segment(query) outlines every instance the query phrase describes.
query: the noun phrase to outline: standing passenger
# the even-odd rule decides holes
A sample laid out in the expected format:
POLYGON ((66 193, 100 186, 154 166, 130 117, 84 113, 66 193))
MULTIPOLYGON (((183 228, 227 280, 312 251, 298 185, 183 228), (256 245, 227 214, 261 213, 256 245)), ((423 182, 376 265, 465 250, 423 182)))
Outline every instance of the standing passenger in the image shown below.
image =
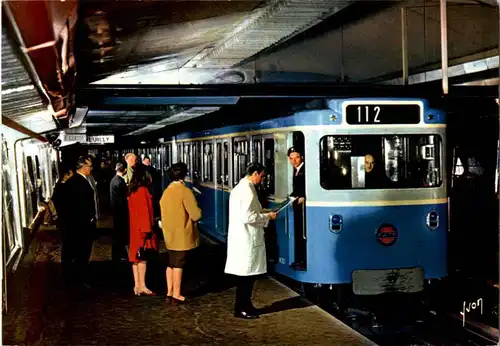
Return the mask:
POLYGON ((71 228, 71 221, 68 216, 68 208, 71 207, 71 202, 70 198, 67 194, 67 186, 66 181, 74 175, 73 169, 62 163, 59 170, 63 177, 55 185, 53 194, 51 199, 56 211, 57 217, 56 223, 61 237, 61 264, 62 266, 64 279, 68 280, 71 273, 71 268, 74 259, 71 254, 74 253, 73 246, 69 232, 71 228))
POLYGON ((116 175, 112 179, 110 185, 110 196, 111 208, 113 216, 113 226, 114 230, 113 234, 112 255, 113 261, 119 261, 125 258, 125 248, 128 243, 129 231, 128 223, 129 219, 127 196, 128 195, 127 186, 123 178, 126 172, 126 169, 123 163, 119 162, 116 165, 116 175))
POLYGON ((148 189, 151 182, 147 175, 143 166, 139 165, 135 169, 129 184, 129 194, 128 201, 129 213, 130 237, 129 260, 132 264, 133 273, 135 285, 134 290, 135 295, 155 295, 152 291, 147 288, 145 282, 147 261, 137 259, 137 253, 144 244, 149 248, 158 249, 157 240, 155 235, 152 231, 154 221, 154 217, 151 194, 148 189))
POLYGON ((75 262, 75 276, 83 285, 88 287, 88 263, 90 258, 96 225, 97 215, 95 191, 91 181, 92 162, 89 157, 80 157, 76 165, 77 173, 67 180, 66 192, 71 201, 72 205, 67 208, 69 225, 68 236, 72 245, 71 253, 69 255, 71 262, 75 262))
POLYGON ((187 174, 187 165, 184 163, 177 163, 172 166, 170 170, 170 177, 172 182, 164 192, 160 202, 162 227, 166 246, 168 250, 168 263, 166 271, 167 289, 167 302, 178 303, 185 301, 185 297, 181 295, 181 290, 182 272, 186 258, 187 252, 199 246, 199 234, 196 223, 201 217, 201 210, 198 205, 192 191, 184 185, 184 180, 187 174))
POLYGON ((226 273, 238 276, 235 306, 235 317, 250 319, 260 317, 251 301, 253 286, 256 276, 267 272, 266 253, 264 233, 264 227, 267 227, 270 220, 275 220, 277 216, 276 212, 263 213, 255 187, 261 183, 265 176, 265 167, 259 163, 252 163, 247 166, 246 175, 231 192, 229 200, 229 220, 227 254, 227 259, 225 269, 226 273))
POLYGON ((127 164, 127 169, 126 174, 124 177, 124 179, 127 185, 129 185, 134 171, 134 168, 136 164, 137 156, 133 153, 127 153, 125 156, 125 160, 127 164))
POLYGON ((155 212, 155 216, 160 214, 160 207, 159 202, 161 198, 161 177, 158 171, 152 166, 151 167, 151 162, 150 158, 146 156, 142 162, 152 179, 152 183, 150 187, 150 191, 153 198, 153 207, 155 212))

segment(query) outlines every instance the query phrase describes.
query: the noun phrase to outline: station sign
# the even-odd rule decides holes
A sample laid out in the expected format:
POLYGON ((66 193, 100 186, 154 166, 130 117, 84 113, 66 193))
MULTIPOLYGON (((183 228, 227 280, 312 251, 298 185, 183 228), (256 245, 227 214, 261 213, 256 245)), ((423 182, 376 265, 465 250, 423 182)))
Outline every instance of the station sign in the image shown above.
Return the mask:
POLYGON ((67 142, 77 142, 85 144, 105 144, 114 143, 114 135, 105 135, 89 136, 85 134, 65 134, 64 137, 64 141, 67 142))
POLYGON ((98 136, 87 136, 86 142, 88 143, 97 144, 103 144, 114 143, 114 135, 102 135, 98 136))
POLYGON ((87 138, 87 135, 85 134, 64 134, 64 141, 71 142, 86 142, 87 138))

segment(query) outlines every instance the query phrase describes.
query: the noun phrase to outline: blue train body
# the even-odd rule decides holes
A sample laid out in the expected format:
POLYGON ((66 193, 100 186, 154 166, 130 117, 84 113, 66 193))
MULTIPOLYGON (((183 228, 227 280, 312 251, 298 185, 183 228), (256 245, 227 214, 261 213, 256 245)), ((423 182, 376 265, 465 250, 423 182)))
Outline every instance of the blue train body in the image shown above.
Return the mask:
MULTIPOLYGON (((240 179, 242 162, 258 160, 267 165, 272 164, 268 186, 268 209, 284 200, 291 191, 291 169, 286 156, 287 148, 294 144, 293 133, 302 132, 305 155, 306 179, 305 229, 307 261, 307 270, 296 270, 289 265, 295 261, 294 211, 291 207, 279 214, 273 234, 275 244, 270 264, 276 272, 304 283, 339 284, 352 283, 355 293, 367 295, 393 291, 412 292, 422 290, 424 279, 442 278, 447 275, 446 248, 448 225, 448 205, 445 168, 446 158, 445 118, 442 112, 430 108, 424 99, 373 99, 326 99, 324 109, 309 110, 266 121, 209 130, 198 133, 183 133, 166 142, 172 149, 173 161, 187 161, 190 168, 191 180, 187 183, 195 185, 202 193, 197 197, 204 215, 199 227, 202 231, 222 242, 227 240, 228 202, 231 189, 240 179), (405 124, 393 117, 390 124, 377 124, 377 112, 370 123, 348 124, 346 106, 357 106, 357 120, 362 121, 362 107, 377 109, 378 105, 417 105, 419 110, 418 122, 405 124), (367 151, 372 151, 384 165, 387 187, 363 188, 364 178, 355 181, 359 167, 367 151), (347 182, 344 186, 336 187, 337 182, 343 179, 347 182)), ((394 113, 403 119, 408 113, 394 113)))

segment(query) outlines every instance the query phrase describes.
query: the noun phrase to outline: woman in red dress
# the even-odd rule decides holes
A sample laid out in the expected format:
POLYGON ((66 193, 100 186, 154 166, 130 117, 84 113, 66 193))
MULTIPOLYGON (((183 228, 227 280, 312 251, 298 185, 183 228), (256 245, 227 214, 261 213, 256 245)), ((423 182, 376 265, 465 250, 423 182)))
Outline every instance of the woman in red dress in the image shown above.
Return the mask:
POLYGON ((154 220, 152 198, 148 188, 151 183, 151 178, 147 173, 145 168, 140 164, 135 167, 129 186, 129 195, 128 199, 130 230, 129 260, 132 264, 133 273, 135 285, 134 290, 135 295, 154 295, 154 293, 146 287, 145 279, 147 262, 138 260, 136 255, 140 247, 142 247, 146 238, 146 246, 158 250, 158 245, 156 235, 152 232, 154 220))

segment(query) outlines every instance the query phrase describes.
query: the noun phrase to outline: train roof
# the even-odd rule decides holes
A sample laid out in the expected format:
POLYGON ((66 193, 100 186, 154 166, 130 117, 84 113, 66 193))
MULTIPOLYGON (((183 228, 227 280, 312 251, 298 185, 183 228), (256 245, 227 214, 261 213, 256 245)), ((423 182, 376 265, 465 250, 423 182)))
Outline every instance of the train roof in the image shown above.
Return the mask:
POLYGON ((197 132, 208 128, 215 128, 269 119, 289 115, 308 108, 309 103, 329 99, 366 98, 396 98, 413 99, 417 98, 429 101, 429 106, 440 110, 444 106, 475 97, 492 97, 497 95, 497 89, 481 87, 465 87, 451 86, 449 95, 443 97, 440 84, 426 85, 396 86, 391 85, 337 84, 316 83, 312 84, 272 84, 260 83, 253 84, 150 85, 90 85, 79 89, 76 98, 77 105, 86 106, 93 110, 130 111, 139 110, 174 111, 191 107, 219 107, 219 110, 213 111, 209 114, 166 126, 149 132, 136 138, 129 136, 122 138, 128 143, 135 141, 151 140, 184 132, 197 132))

